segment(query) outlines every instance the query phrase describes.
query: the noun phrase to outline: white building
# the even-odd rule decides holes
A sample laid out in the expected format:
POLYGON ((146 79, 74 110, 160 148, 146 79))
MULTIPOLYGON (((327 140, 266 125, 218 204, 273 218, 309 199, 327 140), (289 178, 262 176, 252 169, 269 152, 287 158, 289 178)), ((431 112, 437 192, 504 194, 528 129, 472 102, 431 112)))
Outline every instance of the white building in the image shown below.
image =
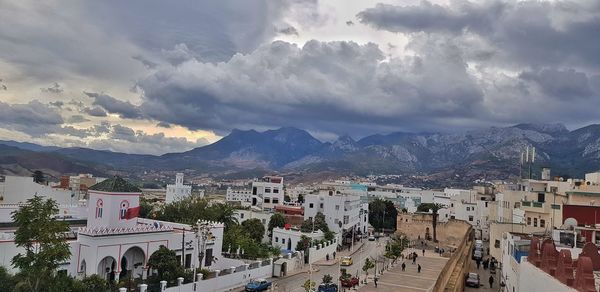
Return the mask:
POLYGON ((294 251, 296 250, 297 244, 301 241, 301 237, 305 236, 311 239, 311 242, 315 240, 320 240, 324 239, 324 235, 322 231, 318 230, 312 232, 302 232, 298 230, 278 228, 274 228, 271 243, 272 246, 287 250, 294 251))
POLYGON ((252 219, 259 219, 265 228, 265 232, 263 238, 263 242, 270 242, 271 238, 268 235, 268 227, 271 216, 275 213, 262 211, 254 210, 234 210, 234 216, 239 224, 242 224, 244 221, 252 219))
POLYGON ((252 202, 252 191, 251 189, 239 188, 234 188, 228 187, 226 193, 226 201, 229 202, 239 202, 242 206, 247 207, 251 206, 252 202))
POLYGON ((0 180, 0 204, 12 204, 25 203, 28 199, 32 198, 36 195, 55 200, 58 204, 65 205, 70 205, 77 204, 78 200, 74 193, 70 190, 58 188, 54 188, 49 186, 36 183, 33 181, 33 177, 9 176, 3 176, 4 180, 0 180))
POLYGON ((362 204, 359 196, 337 194, 331 189, 319 190, 319 194, 312 194, 306 196, 304 204, 304 216, 305 220, 310 219, 314 219, 318 212, 323 214, 330 231, 336 233, 339 239, 346 237, 349 234, 359 231, 361 215, 361 208, 362 204))
MULTIPOLYGON (((237 260, 230 260, 221 257, 223 237, 223 224, 214 222, 202 223, 208 235, 206 244, 199 244, 198 238, 189 225, 138 218, 140 190, 122 179, 115 176, 89 188, 87 225, 78 229, 73 227, 69 242, 72 257, 58 269, 72 276, 82 277, 93 274, 98 274, 109 279, 117 280, 123 277, 146 277, 148 272, 147 259, 162 246, 172 249, 186 267, 206 267, 210 269, 221 269, 244 263, 237 260), (198 262, 198 252, 200 245, 205 247, 205 259, 201 265, 198 262)), ((24 251, 14 245, 14 230, 6 229, 0 236, 0 264, 12 272, 15 272, 9 262, 16 254, 24 251)))
MULTIPOLYGON (((176 176, 175 184, 169 184, 167 185, 165 202, 168 203, 181 200, 191 196, 192 186, 190 185, 184 185, 184 177, 183 173, 177 173, 176 176)), ((201 196, 203 196, 203 192, 202 194, 201 196)))
POLYGON ((273 176, 266 176, 261 179, 257 179, 252 182, 251 190, 243 189, 239 189, 227 188, 226 201, 231 202, 239 202, 243 206, 248 206, 260 208, 260 209, 273 210, 275 206, 284 204, 284 192, 283 177, 273 176))

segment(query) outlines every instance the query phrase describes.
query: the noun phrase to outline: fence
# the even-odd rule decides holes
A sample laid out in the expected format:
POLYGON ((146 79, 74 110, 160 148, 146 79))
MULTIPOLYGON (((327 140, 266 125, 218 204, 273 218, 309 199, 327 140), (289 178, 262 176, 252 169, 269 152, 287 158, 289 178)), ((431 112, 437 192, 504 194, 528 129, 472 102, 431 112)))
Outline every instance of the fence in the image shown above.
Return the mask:
MULTIPOLYGON (((273 266, 273 259, 268 259, 270 260, 258 261, 253 263, 221 270, 212 271, 206 279, 199 280, 193 283, 183 284, 173 287, 166 288, 161 291, 168 292, 181 292, 204 291, 225 291, 240 287, 252 280, 260 278, 268 278, 272 276, 273 266)), ((198 277, 202 277, 200 273, 198 277)))

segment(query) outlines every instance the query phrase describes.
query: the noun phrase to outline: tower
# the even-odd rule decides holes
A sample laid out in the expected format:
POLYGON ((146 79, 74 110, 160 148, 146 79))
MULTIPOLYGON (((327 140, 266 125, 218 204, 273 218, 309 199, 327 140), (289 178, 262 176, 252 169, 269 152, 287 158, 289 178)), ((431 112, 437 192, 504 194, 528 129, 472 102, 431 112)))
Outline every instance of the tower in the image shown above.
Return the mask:
POLYGON ((135 227, 139 213, 139 199, 141 194, 141 190, 120 177, 114 177, 92 186, 88 190, 89 197, 88 206, 88 214, 87 227, 96 229, 99 228, 126 228, 135 227))

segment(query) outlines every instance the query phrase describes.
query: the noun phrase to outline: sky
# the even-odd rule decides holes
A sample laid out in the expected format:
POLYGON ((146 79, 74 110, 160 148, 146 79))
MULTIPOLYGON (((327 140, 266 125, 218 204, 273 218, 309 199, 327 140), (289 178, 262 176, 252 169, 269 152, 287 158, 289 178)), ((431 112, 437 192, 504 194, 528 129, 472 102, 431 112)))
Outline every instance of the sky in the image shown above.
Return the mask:
POLYGON ((289 126, 305 129, 320 140, 333 140, 346 133, 356 139, 370 134, 400 131, 415 132, 449 132, 525 123, 562 123, 571 129, 600 121, 600 0, 558 1, 477 1, 455 0, 438 1, 366 0, 243 0, 166 1, 154 0, 63 1, 0 0, 0 139, 22 141, 66 147, 85 147, 131 153, 159 154, 184 151, 214 142, 236 128, 263 130, 289 126))

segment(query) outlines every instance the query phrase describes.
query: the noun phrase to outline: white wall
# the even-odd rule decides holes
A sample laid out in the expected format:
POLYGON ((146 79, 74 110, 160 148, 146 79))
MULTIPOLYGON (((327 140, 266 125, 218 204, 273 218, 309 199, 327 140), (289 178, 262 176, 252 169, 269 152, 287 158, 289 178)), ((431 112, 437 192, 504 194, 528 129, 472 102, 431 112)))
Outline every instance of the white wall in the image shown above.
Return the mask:
POLYGON ((529 262, 523 261, 520 265, 520 267, 518 291, 535 292, 546 292, 550 291, 555 292, 573 292, 577 290, 569 287, 562 283, 557 279, 551 276, 545 272, 536 267, 529 262))
POLYGON ((313 263, 320 260, 325 259, 328 254, 331 259, 333 256, 333 252, 335 252, 337 248, 337 244, 332 242, 327 246, 321 246, 320 250, 316 248, 318 247, 313 247, 309 249, 309 263, 313 263))
POLYGON ((260 278, 270 278, 272 275, 273 267, 272 263, 263 267, 256 268, 216 277, 211 279, 197 281, 198 289, 194 291, 194 283, 189 283, 181 286, 171 287, 166 289, 166 292, 181 292, 204 291, 218 292, 231 290, 243 286, 252 280, 260 278))
POLYGON ((29 199, 37 195, 53 199, 59 204, 77 204, 77 198, 72 196, 73 192, 70 190, 61 189, 35 183, 32 177, 9 176, 5 176, 5 182, 0 185, 0 193, 5 198, 0 203, 4 204, 25 203, 27 199, 29 199))

